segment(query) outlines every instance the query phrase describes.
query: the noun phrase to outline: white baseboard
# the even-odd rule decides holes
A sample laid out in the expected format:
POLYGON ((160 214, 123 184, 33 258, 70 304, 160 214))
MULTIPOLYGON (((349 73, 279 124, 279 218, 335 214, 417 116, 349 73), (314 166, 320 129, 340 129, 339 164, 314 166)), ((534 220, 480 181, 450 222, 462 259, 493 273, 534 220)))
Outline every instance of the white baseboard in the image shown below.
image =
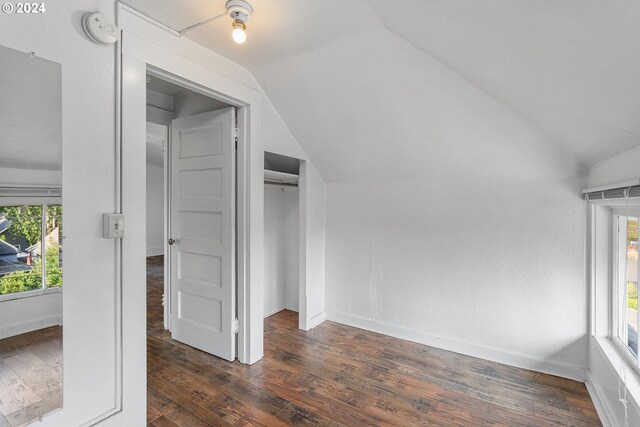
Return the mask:
POLYGON ((587 373, 587 378, 585 382, 587 389, 603 427, 614 427, 614 423, 612 422, 610 414, 613 414, 608 406, 608 401, 603 393, 601 388, 591 373, 587 373))
POLYGON ((449 338, 439 337, 415 330, 333 311, 327 310, 325 315, 328 320, 354 327, 367 330, 445 350, 512 366, 562 377, 582 382, 586 380, 586 368, 560 362, 535 359, 528 356, 499 349, 465 342, 449 338))
POLYGON ((164 247, 162 246, 155 246, 153 247, 147 247, 146 250, 146 256, 148 257, 155 256, 164 255, 164 247))
POLYGON ((299 313, 299 309, 297 305, 285 305, 285 309, 291 311, 299 313))
POLYGON ((324 311, 316 315, 311 318, 308 327, 309 325, 309 330, 313 329, 319 325, 327 319, 327 313, 324 311))
POLYGON ((0 339, 2 339, 42 329, 53 326, 62 325, 62 316, 51 316, 11 325, 0 327, 0 339))

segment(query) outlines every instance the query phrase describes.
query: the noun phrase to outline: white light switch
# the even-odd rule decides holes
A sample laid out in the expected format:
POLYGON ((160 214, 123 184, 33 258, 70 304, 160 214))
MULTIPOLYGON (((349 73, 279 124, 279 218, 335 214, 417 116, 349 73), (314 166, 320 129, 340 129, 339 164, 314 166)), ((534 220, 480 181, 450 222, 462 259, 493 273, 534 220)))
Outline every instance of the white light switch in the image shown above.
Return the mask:
POLYGON ((124 214, 103 214, 103 237, 111 239, 124 238, 124 214))

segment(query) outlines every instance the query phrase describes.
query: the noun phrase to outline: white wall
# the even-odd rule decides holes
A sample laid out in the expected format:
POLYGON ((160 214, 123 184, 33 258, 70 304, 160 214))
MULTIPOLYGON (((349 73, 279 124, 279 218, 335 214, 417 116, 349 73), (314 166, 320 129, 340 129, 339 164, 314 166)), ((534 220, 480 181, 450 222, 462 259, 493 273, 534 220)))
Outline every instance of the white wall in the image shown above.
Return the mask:
POLYGON ((587 362, 587 309, 584 255, 585 208, 579 192, 587 180, 573 155, 505 106, 407 42, 378 32, 347 39, 264 67, 260 74, 274 91, 273 100, 292 121, 294 134, 308 135, 309 152, 320 169, 326 184, 326 306, 329 319, 501 362, 575 378, 584 379, 587 362), (282 69, 297 73, 311 65, 334 78, 343 67, 375 70, 352 83, 349 91, 339 98, 353 109, 347 115, 331 108, 334 88, 327 87, 331 79, 302 87, 294 85, 288 93, 280 86, 282 69), (296 111, 290 107, 292 96, 315 101, 296 111), (337 133, 331 123, 351 122, 348 132, 337 133), (320 132, 314 134, 304 114, 313 117, 320 132), (344 63, 330 62, 335 57, 350 58, 344 63))
POLYGON ((513 183, 505 181, 470 181, 430 184, 416 181, 393 184, 327 184, 327 306, 329 318, 431 345, 515 365, 582 379, 586 365, 586 292, 584 282, 584 206, 578 195, 579 185, 570 181, 530 183, 513 183))
POLYGON ((164 251, 164 172, 163 167, 151 162, 147 161, 146 174, 147 189, 146 200, 146 234, 147 256, 163 255, 164 251))
POLYGON ((0 339, 29 332, 56 325, 62 325, 62 292, 54 292, 27 298, 22 298, 0 302, 0 339))
POLYGON ((15 168, 0 167, 0 186, 8 186, 13 187, 18 186, 54 188, 61 188, 61 171, 43 170, 38 170, 15 168))
POLYGON ((99 11, 114 19, 114 0, 71 0, 62 2, 48 2, 46 13, 27 16, 3 14, 0 18, 0 44, 25 52, 34 52, 38 56, 62 64, 62 178, 65 232, 65 252, 63 305, 64 333, 64 409, 44 418, 42 425, 81 425, 114 407, 116 384, 116 301, 115 242, 102 238, 102 213, 115 211, 115 48, 99 46, 88 41, 81 31, 81 16, 86 10, 99 11))
POLYGON ((298 289, 299 285, 298 248, 298 190, 273 186, 265 185, 264 204, 265 213, 264 220, 265 269, 264 292, 264 318, 285 309, 298 311, 298 289))
MULTIPOLYGON (((102 213, 115 211, 115 92, 116 47, 98 46, 87 40, 81 29, 81 17, 85 11, 99 11, 114 20, 115 0, 70 0, 63 2, 47 3, 47 13, 26 17, 2 14, 0 29, 0 44, 25 52, 33 51, 36 55, 62 64, 63 197, 65 229, 65 285, 63 310, 64 324, 64 409, 45 418, 42 425, 81 425, 113 407, 116 394, 116 309, 117 293, 115 241, 102 239, 102 213), (41 31, 52 27, 55 31, 41 31)), ((297 157, 302 150, 265 98, 264 150, 297 157)), ((240 66, 194 45, 193 49, 184 53, 185 58, 197 51, 198 61, 253 88, 261 89, 250 74, 240 66)), ((130 404, 111 419, 111 425, 128 425, 125 418, 132 412, 143 414, 144 396, 139 396, 141 401, 124 400, 130 404)), ((143 327, 135 330, 141 342, 145 339, 143 327)))
POLYGON ((2 156, 0 156, 0 167, 56 171, 60 174, 61 148, 61 132, 62 128, 61 111, 62 104, 61 95, 61 65, 38 57, 32 57, 26 53, 2 47, 0 51, 0 95, 3 99, 0 103, 0 131, 2 135, 2 156))

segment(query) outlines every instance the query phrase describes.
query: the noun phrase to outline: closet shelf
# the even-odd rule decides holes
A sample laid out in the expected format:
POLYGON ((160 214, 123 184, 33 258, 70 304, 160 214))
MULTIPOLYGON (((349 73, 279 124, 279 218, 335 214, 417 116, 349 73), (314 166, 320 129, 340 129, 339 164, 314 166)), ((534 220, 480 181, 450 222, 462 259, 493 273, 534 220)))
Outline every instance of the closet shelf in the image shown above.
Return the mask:
POLYGON ((269 170, 264 170, 264 180, 273 183, 293 184, 297 184, 299 179, 298 175, 281 172, 269 170))

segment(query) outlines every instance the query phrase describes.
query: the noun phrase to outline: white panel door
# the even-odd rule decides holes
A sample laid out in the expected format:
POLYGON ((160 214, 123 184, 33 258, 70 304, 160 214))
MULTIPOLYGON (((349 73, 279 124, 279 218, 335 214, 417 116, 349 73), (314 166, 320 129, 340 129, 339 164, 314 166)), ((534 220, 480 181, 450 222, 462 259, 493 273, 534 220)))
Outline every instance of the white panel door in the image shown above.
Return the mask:
POLYGON ((171 239, 171 272, 172 338, 191 346, 228 360, 235 360, 236 346, 234 325, 235 299, 235 114, 234 107, 172 120, 171 177, 171 239))

